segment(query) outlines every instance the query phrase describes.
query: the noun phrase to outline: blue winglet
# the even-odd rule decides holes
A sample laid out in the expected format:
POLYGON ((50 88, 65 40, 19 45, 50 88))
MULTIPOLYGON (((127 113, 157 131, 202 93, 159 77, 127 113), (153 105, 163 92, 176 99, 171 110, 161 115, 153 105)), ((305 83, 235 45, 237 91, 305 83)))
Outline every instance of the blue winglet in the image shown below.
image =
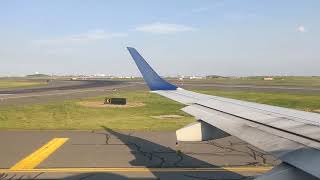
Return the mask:
POLYGON ((177 86, 171 84, 166 81, 159 76, 152 68, 144 59, 138 52, 135 48, 129 47, 127 47, 127 48, 136 64, 143 77, 149 88, 149 89, 153 91, 158 90, 176 90, 177 88, 177 86))

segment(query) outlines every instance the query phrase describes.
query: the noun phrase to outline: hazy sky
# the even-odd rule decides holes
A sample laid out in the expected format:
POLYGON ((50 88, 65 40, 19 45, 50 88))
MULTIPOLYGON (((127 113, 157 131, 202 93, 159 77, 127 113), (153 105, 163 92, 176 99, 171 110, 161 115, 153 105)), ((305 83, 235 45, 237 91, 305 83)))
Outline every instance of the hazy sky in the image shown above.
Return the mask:
POLYGON ((125 47, 133 46, 145 57, 152 66, 163 75, 206 75, 210 74, 244 76, 249 75, 320 75, 320 0, 296 0, 207 0, 182 0, 178 1, 166 0, 122 0, 106 1, 88 0, 84 1, 60 0, 19 1, 11 0, 1 0, 0 5, 0 75, 21 75, 35 72, 61 74, 94 74, 99 73, 119 75, 140 75, 125 47))

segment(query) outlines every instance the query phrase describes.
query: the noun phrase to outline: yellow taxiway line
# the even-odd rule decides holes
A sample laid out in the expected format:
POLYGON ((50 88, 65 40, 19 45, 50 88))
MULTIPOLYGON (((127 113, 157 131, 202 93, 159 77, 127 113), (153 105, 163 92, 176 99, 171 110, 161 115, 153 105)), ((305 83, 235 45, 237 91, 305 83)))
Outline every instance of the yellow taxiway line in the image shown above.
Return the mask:
POLYGON ((10 170, 20 170, 29 169, 29 170, 34 168, 47 158, 56 150, 65 143, 68 139, 69 138, 54 138, 46 144, 28 156, 23 159, 19 162, 10 168, 10 170))
POLYGON ((206 168, 149 168, 139 167, 117 168, 54 168, 32 169, 0 169, 0 173, 21 172, 30 172, 30 173, 34 172, 55 173, 74 173, 95 172, 224 172, 228 171, 235 172, 258 172, 262 173, 270 170, 272 167, 268 166, 254 167, 250 166, 246 167, 243 166, 239 167, 228 167, 206 168))

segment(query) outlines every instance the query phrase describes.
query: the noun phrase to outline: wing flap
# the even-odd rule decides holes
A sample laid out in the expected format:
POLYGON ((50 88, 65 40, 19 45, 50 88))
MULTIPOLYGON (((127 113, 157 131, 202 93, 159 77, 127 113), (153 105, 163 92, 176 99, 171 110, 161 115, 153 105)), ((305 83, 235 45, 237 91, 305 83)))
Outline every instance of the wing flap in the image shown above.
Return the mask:
MULTIPOLYGON (((200 101, 195 104, 197 104, 225 113, 230 114, 248 120, 274 128, 289 132, 293 134, 299 134, 299 136, 315 141, 320 143, 320 128, 318 124, 310 121, 308 119, 309 114, 307 112, 304 117, 297 117, 293 115, 289 114, 285 114, 279 113, 280 108, 275 111, 271 109, 266 110, 261 107, 260 108, 247 105, 243 103, 238 105, 237 101, 232 101, 230 100, 226 101, 220 98, 219 100, 214 99, 210 99, 206 101, 200 101), (302 130, 296 127, 302 127, 303 125, 304 131, 300 131, 302 130)), ((301 113, 296 110, 291 110, 298 113, 295 114, 301 113)), ((283 109, 286 110, 286 108, 283 109)))
POLYGON ((232 116, 221 112, 212 110, 198 105, 192 105, 181 109, 185 112, 194 116, 198 119, 200 119, 222 130, 247 142, 267 152, 269 152, 278 157, 280 157, 285 154, 293 150, 298 149, 304 147, 301 144, 276 135, 275 134, 264 131, 257 128, 257 124, 252 123, 237 117, 232 116))
POLYGON ((311 147, 320 147, 318 143, 307 140, 288 133, 273 129, 269 127, 263 127, 263 125, 257 124, 253 122, 217 111, 210 109, 197 105, 192 105, 181 109, 185 112, 194 116, 198 119, 200 119, 222 130, 231 135, 235 136, 244 141, 248 142, 254 146, 259 148, 265 151, 270 153, 285 162, 293 166, 303 170, 316 177, 320 178, 320 167, 316 165, 320 164, 320 151, 317 149, 311 147))

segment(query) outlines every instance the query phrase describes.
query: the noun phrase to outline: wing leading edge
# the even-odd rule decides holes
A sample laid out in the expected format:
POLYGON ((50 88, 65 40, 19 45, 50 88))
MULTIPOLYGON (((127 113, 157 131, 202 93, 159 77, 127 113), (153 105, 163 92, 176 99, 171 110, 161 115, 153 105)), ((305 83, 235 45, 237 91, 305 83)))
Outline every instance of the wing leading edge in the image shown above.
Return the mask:
POLYGON ((133 47, 128 49, 144 78, 151 91, 173 100, 177 101, 188 106, 182 109, 185 112, 192 115, 199 121, 198 125, 190 125, 182 129, 177 131, 177 137, 188 136, 193 133, 200 133, 200 135, 193 139, 207 140, 210 133, 201 131, 217 131, 218 128, 229 134, 237 137, 263 150, 272 154, 283 161, 281 165, 275 168, 270 172, 257 179, 320 179, 320 115, 318 114, 294 110, 290 109, 243 101, 233 99, 207 95, 185 90, 171 84, 164 80, 154 71, 137 51, 133 47), (204 129, 202 123, 208 124, 215 127, 210 129, 206 124, 204 129))

